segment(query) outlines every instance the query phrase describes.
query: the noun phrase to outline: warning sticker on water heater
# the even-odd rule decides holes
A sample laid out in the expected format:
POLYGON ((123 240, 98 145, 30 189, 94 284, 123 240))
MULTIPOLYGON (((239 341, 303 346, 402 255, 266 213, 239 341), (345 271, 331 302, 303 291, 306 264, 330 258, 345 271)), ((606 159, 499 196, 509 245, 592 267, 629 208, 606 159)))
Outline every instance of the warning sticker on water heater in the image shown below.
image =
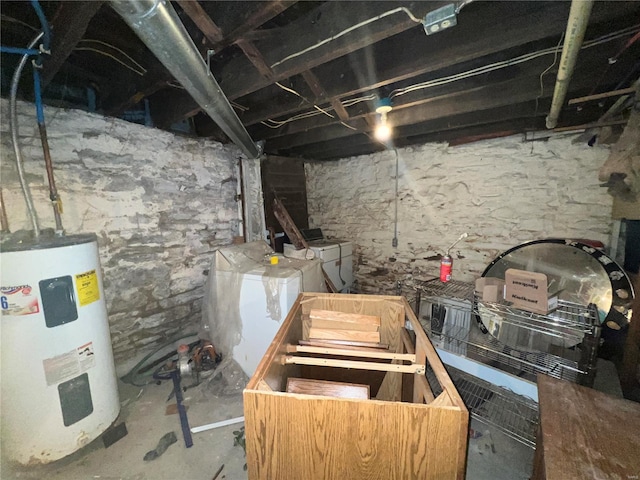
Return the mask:
POLYGON ((95 365, 95 360, 93 343, 89 341, 89 343, 77 348, 77 356, 81 372, 84 372, 95 365))
POLYGON ((94 302, 100 299, 100 293, 99 291, 97 275, 95 269, 87 272, 75 275, 76 284, 78 299, 80 306, 84 306, 94 302))
POLYGON ((3 315, 8 315, 17 316, 35 314, 40 311, 39 306, 38 297, 36 293, 30 285, 23 285, 19 286, 0 287, 0 307, 3 315))
POLYGON ((49 386, 57 384, 75 377, 87 371, 95 365, 95 360, 93 342, 89 342, 75 349, 60 355, 42 360, 43 364, 46 381, 49 386))

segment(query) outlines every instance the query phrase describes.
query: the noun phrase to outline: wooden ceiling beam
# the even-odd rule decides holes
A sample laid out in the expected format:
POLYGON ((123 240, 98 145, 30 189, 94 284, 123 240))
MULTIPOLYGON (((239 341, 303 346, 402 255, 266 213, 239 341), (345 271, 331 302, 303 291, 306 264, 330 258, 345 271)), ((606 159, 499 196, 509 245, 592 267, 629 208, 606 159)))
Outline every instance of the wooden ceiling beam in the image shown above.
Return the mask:
MULTIPOLYGON (((258 27, 276 16, 290 6, 296 3, 295 1, 285 1, 265 2, 252 12, 248 18, 234 28, 229 35, 225 35, 221 28, 214 22, 198 1, 182 0, 176 0, 180 6, 210 43, 212 48, 219 50, 225 46, 233 43, 245 32, 258 27)), ((121 94, 110 100, 106 110, 109 115, 118 116, 124 111, 132 107, 144 98, 159 92, 166 87, 173 78, 165 68, 160 66, 157 73, 152 75, 145 75, 144 82, 137 82, 133 89, 124 87, 121 94)), ((158 124, 161 128, 167 128, 174 123, 185 118, 191 117, 201 111, 198 105, 186 91, 179 92, 171 91, 160 96, 164 99, 161 107, 156 103, 152 108, 158 124), (174 113, 179 107, 186 105, 190 108, 181 109, 179 114, 174 113)), ((240 46, 262 75, 268 75, 266 63, 255 46, 249 42, 243 41, 240 46)))
MULTIPOLYGON (((418 18, 448 2, 406 2, 381 1, 379 2, 326 2, 306 16, 279 30, 282 34, 277 38, 266 40, 257 44, 267 63, 274 72, 276 81, 282 80, 397 34, 411 28, 423 28, 414 22, 402 10, 386 16, 386 12, 395 11, 401 6, 405 6, 418 18), (323 43, 331 32, 335 35, 363 22, 379 17, 385 15, 377 20, 368 23, 365 28, 359 28, 334 40, 323 43)), ((222 89, 231 101, 265 87, 272 82, 259 73, 248 70, 248 61, 243 58, 236 58, 214 73, 222 89)), ((194 104, 184 104, 181 110, 186 113, 194 109, 194 104)), ((175 113, 180 117, 179 109, 175 113)))
MULTIPOLYGON (((460 92, 471 92, 479 88, 502 82, 519 81, 527 77, 533 77, 548 66, 548 59, 542 58, 534 61, 524 69, 520 71, 500 71, 493 75, 485 75, 472 77, 449 84, 437 86, 428 89, 415 91, 405 95, 399 96, 393 99, 393 110, 388 114, 390 121, 404 111, 432 101, 445 99, 460 92)), ((277 129, 268 129, 262 126, 254 126, 249 129, 251 134, 255 139, 268 140, 275 144, 286 144, 289 138, 297 133, 312 135, 313 129, 320 129, 339 122, 334 119, 318 115, 289 123, 277 129)), ((347 108, 351 118, 363 118, 370 119, 372 127, 375 126, 375 113, 372 101, 366 101, 347 108)), ((550 71, 546 79, 547 86, 551 89, 553 82, 553 71, 550 71)))
POLYGON ((245 55, 259 72, 265 78, 273 82, 274 74, 270 67, 267 64, 263 56, 252 41, 245 40, 238 40, 236 43, 242 50, 245 55))
POLYGON ((50 57, 45 60, 42 75, 42 85, 44 89, 53 79, 67 59, 84 35, 91 20, 101 7, 104 2, 97 0, 92 1, 60 2, 60 5, 51 23, 52 34, 51 53, 50 57))
MULTIPOLYGON (((566 19, 569 6, 563 2, 494 2, 483 5, 484 9, 471 17, 461 14, 456 27, 430 38, 418 31, 409 31, 373 46, 385 62, 379 62, 371 73, 371 57, 379 55, 366 50, 356 52, 315 69, 315 74, 321 84, 326 86, 327 101, 336 98, 344 98, 382 88, 392 89, 397 82, 418 81, 420 76, 431 76, 437 72, 465 62, 469 62, 510 49, 516 49, 524 45, 549 39, 548 45, 556 45, 558 37, 566 26, 566 19), (499 18, 509 28, 495 28, 495 18, 499 18), (422 56, 415 52, 426 52, 422 56)), ((276 119, 280 117, 300 113, 301 107, 295 101, 278 101, 279 108, 272 108, 260 101, 242 116, 243 123, 248 127, 268 118, 276 119)), ((627 16, 627 22, 632 22, 634 10, 638 14, 638 7, 630 3, 619 4, 615 10, 597 2, 591 16, 591 23, 607 25, 616 18, 627 16)), ((253 103, 250 96, 243 102, 251 107, 253 103)))
MULTIPOLYGON (((326 91, 320 83, 318 79, 310 69, 301 73, 304 79, 318 99, 326 100, 327 96, 326 91)), ((334 98, 330 100, 330 102, 333 109, 339 117, 341 121, 345 122, 349 120, 349 114, 341 103, 339 98, 334 98)))
MULTIPOLYGON (((354 52, 347 56, 335 60, 315 70, 320 83, 327 86, 327 101, 332 98, 345 98, 386 86, 398 81, 438 71, 510 48, 544 38, 552 34, 560 34, 566 25, 566 15, 559 22, 549 22, 515 36, 495 27, 495 18, 502 15, 504 20, 518 30, 525 28, 531 24, 530 16, 543 8, 529 3, 508 9, 500 1, 485 5, 489 11, 484 9, 474 15, 472 24, 460 17, 459 24, 448 32, 429 37, 419 30, 410 30, 381 42, 369 49, 354 52), (374 63, 371 57, 378 58, 377 51, 385 61, 374 63), (428 52, 425 57, 415 52, 428 52)), ((301 108, 292 101, 276 110, 270 109, 266 104, 263 108, 253 109, 243 117, 244 124, 250 126, 265 119, 298 113, 301 108)), ((569 9, 560 4, 549 11, 549 19, 569 9)))
MULTIPOLYGON (((463 128, 480 125, 487 122, 487 118, 494 122, 526 117, 531 118, 536 116, 535 101, 520 103, 483 111, 465 113, 405 126, 395 127, 393 134, 394 138, 409 138, 446 130, 463 128)), ((345 148, 353 148, 372 144, 370 139, 363 135, 351 135, 340 140, 339 145, 331 141, 326 141, 285 149, 277 150, 286 155, 299 155, 304 152, 308 156, 318 155, 325 152, 331 155, 345 148)), ((540 100, 538 116, 545 116, 544 110, 549 104, 549 98, 540 100)), ((271 148, 267 142, 266 148, 271 148)))
MULTIPOLYGON (((394 98, 394 108, 388 115, 390 124, 396 126, 409 125, 447 114, 447 109, 463 108, 465 106, 455 104, 455 99, 463 95, 465 102, 474 101, 469 106, 476 105, 479 110, 485 110, 484 102, 494 106, 492 102, 518 103, 540 95, 540 73, 547 68, 549 59, 542 57, 512 68, 501 69, 491 73, 459 80, 454 83, 433 87, 423 91, 416 91, 394 98), (431 117, 422 119, 423 111, 431 117), (503 85, 504 91, 495 89, 503 85), (479 96, 473 96, 476 91, 479 96), (511 97, 516 100, 510 102, 511 97), (412 118, 417 114, 417 119, 412 118), (482 98, 483 92, 486 98, 482 98)), ((316 116, 291 122, 277 129, 270 129, 260 126, 251 127, 249 131, 253 138, 260 140, 268 140, 274 147, 310 143, 307 139, 314 138, 314 131, 339 122, 324 116, 316 116)), ((604 44, 590 48, 589 55, 576 67, 576 79, 571 86, 572 90, 582 88, 583 84, 593 82, 592 72, 605 63, 610 54, 612 45, 604 44)), ((372 106, 365 101, 348 108, 351 118, 361 118, 375 115, 372 106)), ((555 81, 553 71, 544 77, 545 90, 542 99, 551 94, 555 81)), ((627 59, 612 67, 619 71, 626 71, 627 67, 631 68, 632 59, 627 59)), ((336 125, 331 131, 337 138, 349 135, 336 125)))
POLYGON ((212 45, 215 45, 219 43, 224 39, 224 35, 222 31, 210 17, 202 7, 198 1, 188 0, 177 0, 178 4, 194 23, 212 45))
POLYGON ((286 0, 275 0, 273 1, 265 2, 257 8, 243 21, 234 28, 230 30, 223 40, 213 47, 218 50, 234 43, 238 40, 243 38, 247 33, 251 32, 269 21, 296 3, 298 1, 286 0))
MULTIPOLYGON (((281 37, 259 43, 258 46, 278 79, 284 79, 365 47, 411 28, 423 28, 414 22, 402 11, 397 11, 398 7, 405 6, 418 17, 446 2, 406 2, 380 2, 327 2, 300 19, 281 29, 281 37), (387 15, 327 42, 332 34, 336 35, 364 22, 382 16, 387 15), (386 15, 393 10, 397 12, 386 15)), ((219 78, 220 84, 230 98, 234 99, 262 88, 267 85, 263 80, 250 75, 241 75, 243 66, 241 62, 233 60, 221 69, 219 78)))
MULTIPOLYGON (((524 127, 519 131, 545 130, 544 119, 551 101, 551 97, 539 100, 537 107, 535 101, 531 101, 488 110, 467 113, 397 128, 394 132, 394 146, 399 147, 436 141, 450 141, 470 137, 469 129, 482 129, 482 125, 489 126, 488 132, 501 130, 494 126, 498 123, 525 122, 524 127)), ((382 149, 380 145, 360 135, 353 135, 337 142, 331 141, 297 147, 290 150, 280 150, 277 154, 312 159, 329 159, 375 152, 382 149)), ((575 109, 567 109, 563 114, 563 124, 574 125, 597 118, 601 110, 597 105, 579 110, 575 109)), ((588 88, 577 92, 588 92, 588 88)), ((267 145, 267 153, 275 153, 269 150, 267 145)))
POLYGON ((107 104, 103 107, 106 114, 112 116, 118 116, 135 106, 145 98, 152 95, 168 86, 173 79, 173 77, 161 63, 155 62, 143 77, 138 77, 126 83, 118 83, 119 88, 113 88, 111 97, 107 99, 107 104))
MULTIPOLYGON (((420 103, 414 103, 412 107, 393 111, 388 114, 389 123, 396 128, 403 126, 421 123, 445 117, 477 111, 481 112, 504 106, 526 102, 540 98, 548 98, 553 92, 550 87, 553 83, 553 78, 547 81, 547 87, 541 97, 540 92, 539 75, 532 74, 527 77, 485 85, 442 95, 428 99, 420 103)), ((349 136, 353 133, 338 123, 325 127, 267 140, 266 146, 267 150, 272 152, 324 141, 336 140, 349 136)), ((593 72, 593 66, 589 64, 578 66, 571 85, 572 92, 588 87, 592 83, 592 79, 588 72, 593 72)), ((260 139, 252 134, 254 138, 260 139)))
MULTIPOLYGON (((398 129, 394 146, 399 148, 411 145, 447 141, 451 146, 503 135, 546 129, 544 119, 546 115, 545 111, 552 100, 548 98, 541 101, 537 109, 534 101, 491 110, 490 111, 459 115, 398 129)), ((384 149, 381 145, 361 141, 362 137, 355 135, 350 138, 341 140, 340 147, 335 147, 335 142, 328 142, 298 149, 282 151, 280 155, 320 160, 335 159, 371 153, 384 149)), ((563 123, 571 125, 582 122, 589 118, 597 118, 599 109, 594 107, 580 110, 569 110, 563 123)))
MULTIPOLYGON (((544 117, 538 119, 524 118, 516 118, 507 120, 438 131, 426 134, 417 139, 411 140, 399 139, 394 146, 400 148, 415 144, 436 143, 448 142, 452 145, 458 145, 486 139, 508 136, 521 133, 531 128, 544 127, 544 117)), ((341 152, 322 152, 313 156, 303 156, 305 158, 323 161, 362 155, 384 150, 384 146, 359 146, 347 148, 341 152)))

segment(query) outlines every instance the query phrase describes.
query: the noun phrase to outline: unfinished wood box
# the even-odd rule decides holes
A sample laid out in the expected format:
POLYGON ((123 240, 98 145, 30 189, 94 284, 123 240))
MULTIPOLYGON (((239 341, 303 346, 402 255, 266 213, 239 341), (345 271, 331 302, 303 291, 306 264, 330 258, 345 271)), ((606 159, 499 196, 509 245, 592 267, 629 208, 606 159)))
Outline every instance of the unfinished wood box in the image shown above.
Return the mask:
POLYGON ((244 401, 247 465, 250 480, 337 480, 464 479, 469 413, 434 349, 404 297, 310 293, 303 293, 298 298, 244 391, 244 401), (300 341, 308 340, 308 324, 302 320, 313 309, 380 316, 381 343, 390 345, 388 350, 368 348, 352 349, 348 346, 337 348, 300 345, 300 341), (329 396, 285 393, 289 377, 369 385, 371 399, 334 398, 329 396), (425 375, 426 367, 432 370, 443 391, 435 398, 425 375), (405 330, 405 321, 411 325, 413 332, 405 330))

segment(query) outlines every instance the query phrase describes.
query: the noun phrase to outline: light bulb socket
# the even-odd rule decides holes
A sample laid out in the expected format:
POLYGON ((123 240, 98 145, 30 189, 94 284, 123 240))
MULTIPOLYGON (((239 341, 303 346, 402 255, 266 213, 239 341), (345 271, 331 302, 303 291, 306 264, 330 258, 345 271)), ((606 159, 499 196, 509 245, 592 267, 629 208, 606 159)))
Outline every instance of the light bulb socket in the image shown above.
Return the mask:
POLYGON ((385 114, 391 111, 392 109, 391 99, 387 97, 379 99, 375 101, 375 109, 376 113, 381 114, 385 114))

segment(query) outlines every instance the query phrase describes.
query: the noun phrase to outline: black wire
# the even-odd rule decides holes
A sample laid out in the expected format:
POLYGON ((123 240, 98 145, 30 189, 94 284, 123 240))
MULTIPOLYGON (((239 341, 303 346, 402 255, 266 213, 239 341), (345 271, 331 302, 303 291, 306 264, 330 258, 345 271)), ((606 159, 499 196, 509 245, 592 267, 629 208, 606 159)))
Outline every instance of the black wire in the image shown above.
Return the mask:
POLYGON ((341 274, 342 258, 342 254, 341 243, 338 243, 339 251, 339 268, 338 272, 340 281, 341 279, 342 285, 342 286, 346 285, 346 283, 342 277, 341 274))

